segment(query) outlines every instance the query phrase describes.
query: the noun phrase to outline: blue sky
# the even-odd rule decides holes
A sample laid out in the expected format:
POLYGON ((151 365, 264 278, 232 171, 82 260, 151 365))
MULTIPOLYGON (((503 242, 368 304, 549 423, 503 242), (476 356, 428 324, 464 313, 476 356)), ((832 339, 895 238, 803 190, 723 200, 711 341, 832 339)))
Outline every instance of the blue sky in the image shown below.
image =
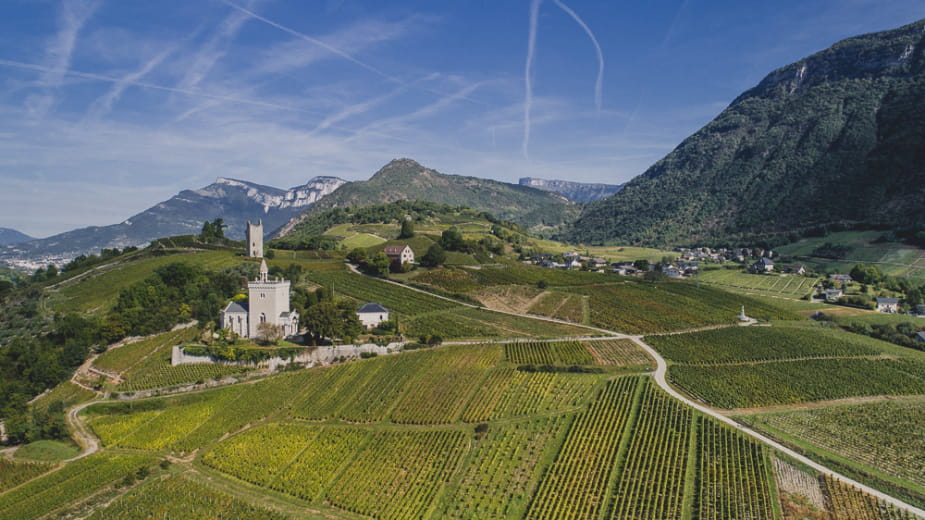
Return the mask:
POLYGON ((410 157, 440 171, 516 182, 521 175, 618 184, 638 175, 768 73, 849 36, 897 27, 925 17, 922 0, 736 1, 499 0, 410 1, 287 0, 3 0, 0 11, 0 223, 40 237, 82 226, 114 224, 184 189, 203 187, 223 175, 279 187, 299 186, 315 175, 335 175, 350 180, 363 180, 394 157, 410 157))

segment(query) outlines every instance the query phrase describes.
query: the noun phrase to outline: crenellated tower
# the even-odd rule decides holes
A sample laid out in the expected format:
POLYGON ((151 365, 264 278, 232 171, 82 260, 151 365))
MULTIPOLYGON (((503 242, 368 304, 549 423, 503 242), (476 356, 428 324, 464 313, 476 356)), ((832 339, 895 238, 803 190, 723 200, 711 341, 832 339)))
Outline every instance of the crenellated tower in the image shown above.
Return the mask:
POLYGON ((247 222, 246 237, 247 256, 257 258, 263 258, 263 231, 262 218, 257 224, 253 224, 249 221, 247 222))

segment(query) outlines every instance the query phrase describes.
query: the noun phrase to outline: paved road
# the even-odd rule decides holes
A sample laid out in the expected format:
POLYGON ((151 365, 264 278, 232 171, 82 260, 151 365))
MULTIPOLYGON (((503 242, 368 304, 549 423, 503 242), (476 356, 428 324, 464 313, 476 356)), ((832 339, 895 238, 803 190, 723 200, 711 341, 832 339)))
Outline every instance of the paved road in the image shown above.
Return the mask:
MULTIPOLYGON (((740 424, 719 412, 694 401, 674 389, 666 380, 667 362, 656 350, 644 342, 641 336, 632 336, 594 327, 586 326, 549 318, 544 318, 531 315, 497 311, 491 311, 532 319, 537 319, 577 326, 608 334, 612 338, 629 339, 646 351, 656 362, 657 366, 653 376, 658 386, 675 398, 709 416, 729 425, 816 470, 857 488, 897 508, 925 518, 925 510, 921 509, 841 474, 804 456, 774 440, 746 426, 740 424)), ((84 448, 84 452, 68 461, 72 461, 91 455, 99 450, 99 441, 78 417, 79 412, 97 401, 93 401, 76 406, 68 411, 67 419, 73 428, 78 442, 84 448)), ((441 298, 470 307, 477 307, 392 281, 387 281, 405 288, 441 298)))
POLYGON ((857 488, 895 507, 925 518, 925 511, 882 492, 858 482, 804 456, 768 437, 746 426, 740 424, 716 411, 690 399, 674 389, 666 380, 667 366, 666 362, 655 349, 643 342, 641 337, 633 335, 630 339, 650 354, 657 361, 657 368, 653 375, 657 384, 664 390, 677 399, 709 416, 730 425, 762 442, 816 470, 857 488))

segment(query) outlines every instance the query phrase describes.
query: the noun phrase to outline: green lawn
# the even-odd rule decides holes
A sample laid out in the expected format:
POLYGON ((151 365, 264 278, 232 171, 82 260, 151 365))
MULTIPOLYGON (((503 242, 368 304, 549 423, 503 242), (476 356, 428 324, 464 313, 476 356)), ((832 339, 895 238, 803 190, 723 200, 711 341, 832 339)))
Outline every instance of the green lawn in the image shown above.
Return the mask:
POLYGON ((40 440, 20 447, 15 453, 15 458, 20 459, 44 462, 56 462, 71 458, 80 453, 80 448, 71 442, 65 441, 40 440))

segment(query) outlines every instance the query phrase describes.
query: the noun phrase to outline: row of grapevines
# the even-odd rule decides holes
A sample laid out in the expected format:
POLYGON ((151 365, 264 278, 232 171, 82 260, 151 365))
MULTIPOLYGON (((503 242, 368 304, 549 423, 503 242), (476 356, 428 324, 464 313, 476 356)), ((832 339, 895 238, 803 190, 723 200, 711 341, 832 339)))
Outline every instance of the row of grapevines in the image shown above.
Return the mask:
POLYGON ((133 490, 91 516, 88 520, 137 520, 182 518, 188 520, 204 520, 220 518, 245 518, 249 520, 285 520, 287 517, 279 513, 252 505, 231 495, 211 489, 206 486, 183 477, 171 477, 158 480, 133 490))
POLYGON ((857 358, 842 359, 825 359, 732 365, 699 366, 673 365, 669 367, 669 375, 672 380, 692 395, 717 406, 728 408, 764 406, 851 397, 855 396, 925 394, 925 381, 904 372, 900 362, 889 359, 876 360, 857 358))
POLYGON ((681 518, 682 495, 688 458, 692 420, 691 409, 657 388, 647 385, 639 411, 639 418, 632 431, 631 442, 619 473, 609 518, 625 520, 665 520, 681 518))
POLYGON ((21 462, 6 458, 0 457, 0 493, 12 488, 18 486, 51 470, 54 466, 49 464, 34 462, 21 462))
POLYGON ((621 440, 630 421, 636 394, 649 383, 638 377, 625 377, 609 381, 588 410, 578 414, 555 461, 542 481, 526 515, 528 519, 595 518, 600 513, 606 493, 611 470, 617 458, 621 440))
POLYGON ((616 366, 620 367, 631 366, 649 366, 653 365, 653 361, 640 347, 630 340, 626 339, 590 341, 583 342, 595 358, 596 364, 606 366, 616 366))
POLYGON ((822 477, 829 504, 829 510, 832 520, 919 520, 909 513, 880 502, 874 497, 828 476, 822 477))
POLYGON ((279 476, 270 486, 274 489, 310 501, 320 501, 324 491, 334 480, 341 470, 354 456, 364 444, 370 435, 367 431, 356 428, 327 427, 322 429, 319 434, 304 444, 304 450, 287 468, 280 472, 279 476))
POLYGON ((413 384, 413 390, 404 393, 392 412, 391 419, 396 422, 414 424, 431 424, 448 423, 456 421, 490 369, 496 364, 500 357, 500 348, 493 346, 460 346, 440 349, 438 361, 429 369, 418 375, 413 384))
POLYGON ((768 479, 768 459, 767 450, 757 442, 712 419, 700 416, 698 420, 699 474, 699 513, 696 517, 701 520, 723 520, 733 518, 764 519, 773 520, 774 516, 768 479))
POLYGON ((512 363, 521 364, 548 365, 589 365, 594 364, 595 360, 583 343, 576 341, 567 341, 565 342, 538 342, 508 343, 504 345, 505 358, 512 363))
POLYGON ((558 440, 566 431, 570 417, 559 415, 492 428, 484 438, 478 442, 473 458, 464 471, 458 486, 442 510, 441 517, 454 519, 521 518, 537 483, 541 463, 556 446, 558 440))
POLYGON ((291 461, 303 451, 308 443, 318 434, 318 428, 309 426, 290 424, 266 424, 222 441, 201 459, 204 464, 257 485, 266 486, 276 479, 278 473, 285 469, 291 461))
POLYGON ((402 322, 406 334, 415 337, 425 334, 437 335, 447 338, 519 337, 542 338, 553 338, 588 334, 588 330, 577 326, 502 314, 479 309, 464 308, 426 314, 402 322))
POLYGON ((405 288, 380 280, 343 271, 337 272, 326 272, 311 271, 307 275, 310 280, 326 287, 333 287, 335 292, 343 294, 364 302, 379 302, 391 311, 408 316, 457 307, 459 304, 416 291, 405 288))
POLYGON ((523 372, 510 368, 495 368, 483 383, 462 416, 464 422, 484 422, 492 419, 522 416, 563 410, 576 405, 586 397, 598 380, 598 376, 586 374, 561 374, 534 372, 523 372))
POLYGON ((784 433, 808 441, 814 445, 860 462, 897 477, 906 479, 925 486, 925 429, 922 424, 925 417, 925 402, 902 402, 888 401, 878 403, 830 407, 801 411, 776 413, 753 416, 749 419, 765 428, 784 433))
POLYGON ((358 456, 344 471, 327 494, 328 500, 336 506, 351 512, 383 519, 402 519, 421 518, 433 503, 439 491, 457 470, 467 445, 467 437, 463 432, 445 430, 441 431, 416 431, 394 432, 385 431, 375 434, 358 456))
POLYGON ((209 363, 197 364, 170 365, 169 354, 153 356, 136 365, 123 375, 124 381, 117 387, 122 392, 133 392, 157 388, 166 388, 192 384, 199 384, 209 381, 218 380, 228 376, 239 375, 252 369, 244 366, 229 364, 213 364, 209 363))
POLYGON ((353 422, 370 422, 383 420, 400 397, 408 388, 416 375, 429 370, 440 357, 429 352, 409 352, 400 355, 374 359, 365 363, 379 365, 375 371, 373 366, 367 366, 371 371, 370 376, 354 389, 338 413, 340 419, 353 422))
POLYGON ((33 520, 66 505, 75 504, 104 486, 124 477, 151 463, 152 459, 146 456, 124 456, 94 455, 71 463, 56 471, 35 479, 0 496, 0 518, 7 520, 33 520))
POLYGON ((865 337, 838 330, 798 327, 750 327, 746 328, 726 328, 685 334, 647 337, 646 341, 667 358, 678 363, 693 364, 706 364, 745 361, 775 360, 793 358, 865 356, 877 355, 881 352, 875 348, 877 342, 865 337))
POLYGON ((93 365, 101 369, 117 372, 123 372, 142 360, 160 351, 167 352, 174 346, 197 337, 197 329, 192 327, 184 329, 167 332, 142 339, 116 348, 112 348, 101 354, 94 360, 93 365))

